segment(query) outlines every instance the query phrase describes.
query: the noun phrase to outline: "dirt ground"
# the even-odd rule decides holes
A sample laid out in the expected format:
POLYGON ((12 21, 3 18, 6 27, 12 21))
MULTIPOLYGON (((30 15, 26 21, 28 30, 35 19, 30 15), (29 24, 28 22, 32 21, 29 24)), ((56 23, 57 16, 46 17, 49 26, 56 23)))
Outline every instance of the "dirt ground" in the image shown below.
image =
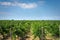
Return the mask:
MULTIPOLYGON (((59 40, 60 38, 55 38, 47 36, 46 35, 47 40, 59 40)), ((31 40, 35 37, 32 36, 30 36, 30 38, 25 39, 27 40, 31 40)), ((19 40, 21 38, 17 37, 16 36, 16 40, 19 40)), ((1 36, 0 34, 0 40, 3 38, 2 34, 1 36)), ((11 36, 10 38, 9 36, 7 40, 11 40, 11 36)), ((39 40, 38 36, 37 38, 35 38, 35 40, 39 40)))

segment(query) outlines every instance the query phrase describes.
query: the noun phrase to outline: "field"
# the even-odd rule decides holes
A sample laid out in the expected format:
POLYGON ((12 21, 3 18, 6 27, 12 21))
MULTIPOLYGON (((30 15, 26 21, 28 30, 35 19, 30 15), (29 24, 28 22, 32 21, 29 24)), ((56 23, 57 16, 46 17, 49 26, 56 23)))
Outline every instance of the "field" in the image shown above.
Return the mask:
POLYGON ((60 38, 60 28, 59 30, 60 26, 60 20, 0 20, 0 40, 59 40, 60 38))

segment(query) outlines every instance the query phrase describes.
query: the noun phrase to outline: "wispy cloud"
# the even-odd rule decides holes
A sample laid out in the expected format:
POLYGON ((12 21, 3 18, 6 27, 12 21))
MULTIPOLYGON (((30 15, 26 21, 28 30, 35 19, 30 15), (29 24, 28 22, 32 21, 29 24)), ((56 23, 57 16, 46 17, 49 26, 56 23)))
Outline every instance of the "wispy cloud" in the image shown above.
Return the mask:
POLYGON ((0 5, 9 6, 17 6, 21 8, 24 8, 29 9, 38 7, 39 4, 41 6, 45 4, 45 1, 41 0, 37 2, 27 3, 18 2, 14 0, 14 2, 0 2, 0 5))
POLYGON ((35 3, 19 3, 18 6, 20 6, 22 8, 33 8, 37 7, 37 4, 35 3))
POLYGON ((17 6, 23 8, 33 8, 37 7, 37 4, 35 3, 24 3, 12 2, 0 2, 0 5, 9 6, 17 6))

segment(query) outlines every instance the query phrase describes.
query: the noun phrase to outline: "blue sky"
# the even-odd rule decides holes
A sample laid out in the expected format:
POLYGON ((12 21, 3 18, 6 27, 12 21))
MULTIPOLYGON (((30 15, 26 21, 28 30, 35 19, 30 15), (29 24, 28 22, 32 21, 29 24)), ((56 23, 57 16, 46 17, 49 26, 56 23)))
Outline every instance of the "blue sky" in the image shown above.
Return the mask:
POLYGON ((0 0, 0 20, 12 20, 10 19, 19 20, 60 20, 60 0, 0 0))

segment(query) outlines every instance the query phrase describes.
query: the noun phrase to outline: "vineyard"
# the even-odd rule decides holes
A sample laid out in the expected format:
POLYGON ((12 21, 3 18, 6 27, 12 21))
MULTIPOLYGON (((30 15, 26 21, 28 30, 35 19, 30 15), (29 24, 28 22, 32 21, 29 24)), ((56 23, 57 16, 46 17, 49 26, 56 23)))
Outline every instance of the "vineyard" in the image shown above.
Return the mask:
POLYGON ((59 31, 60 25, 60 20, 0 20, 0 40, 59 40, 60 38, 59 34, 60 36, 60 29, 59 31))

